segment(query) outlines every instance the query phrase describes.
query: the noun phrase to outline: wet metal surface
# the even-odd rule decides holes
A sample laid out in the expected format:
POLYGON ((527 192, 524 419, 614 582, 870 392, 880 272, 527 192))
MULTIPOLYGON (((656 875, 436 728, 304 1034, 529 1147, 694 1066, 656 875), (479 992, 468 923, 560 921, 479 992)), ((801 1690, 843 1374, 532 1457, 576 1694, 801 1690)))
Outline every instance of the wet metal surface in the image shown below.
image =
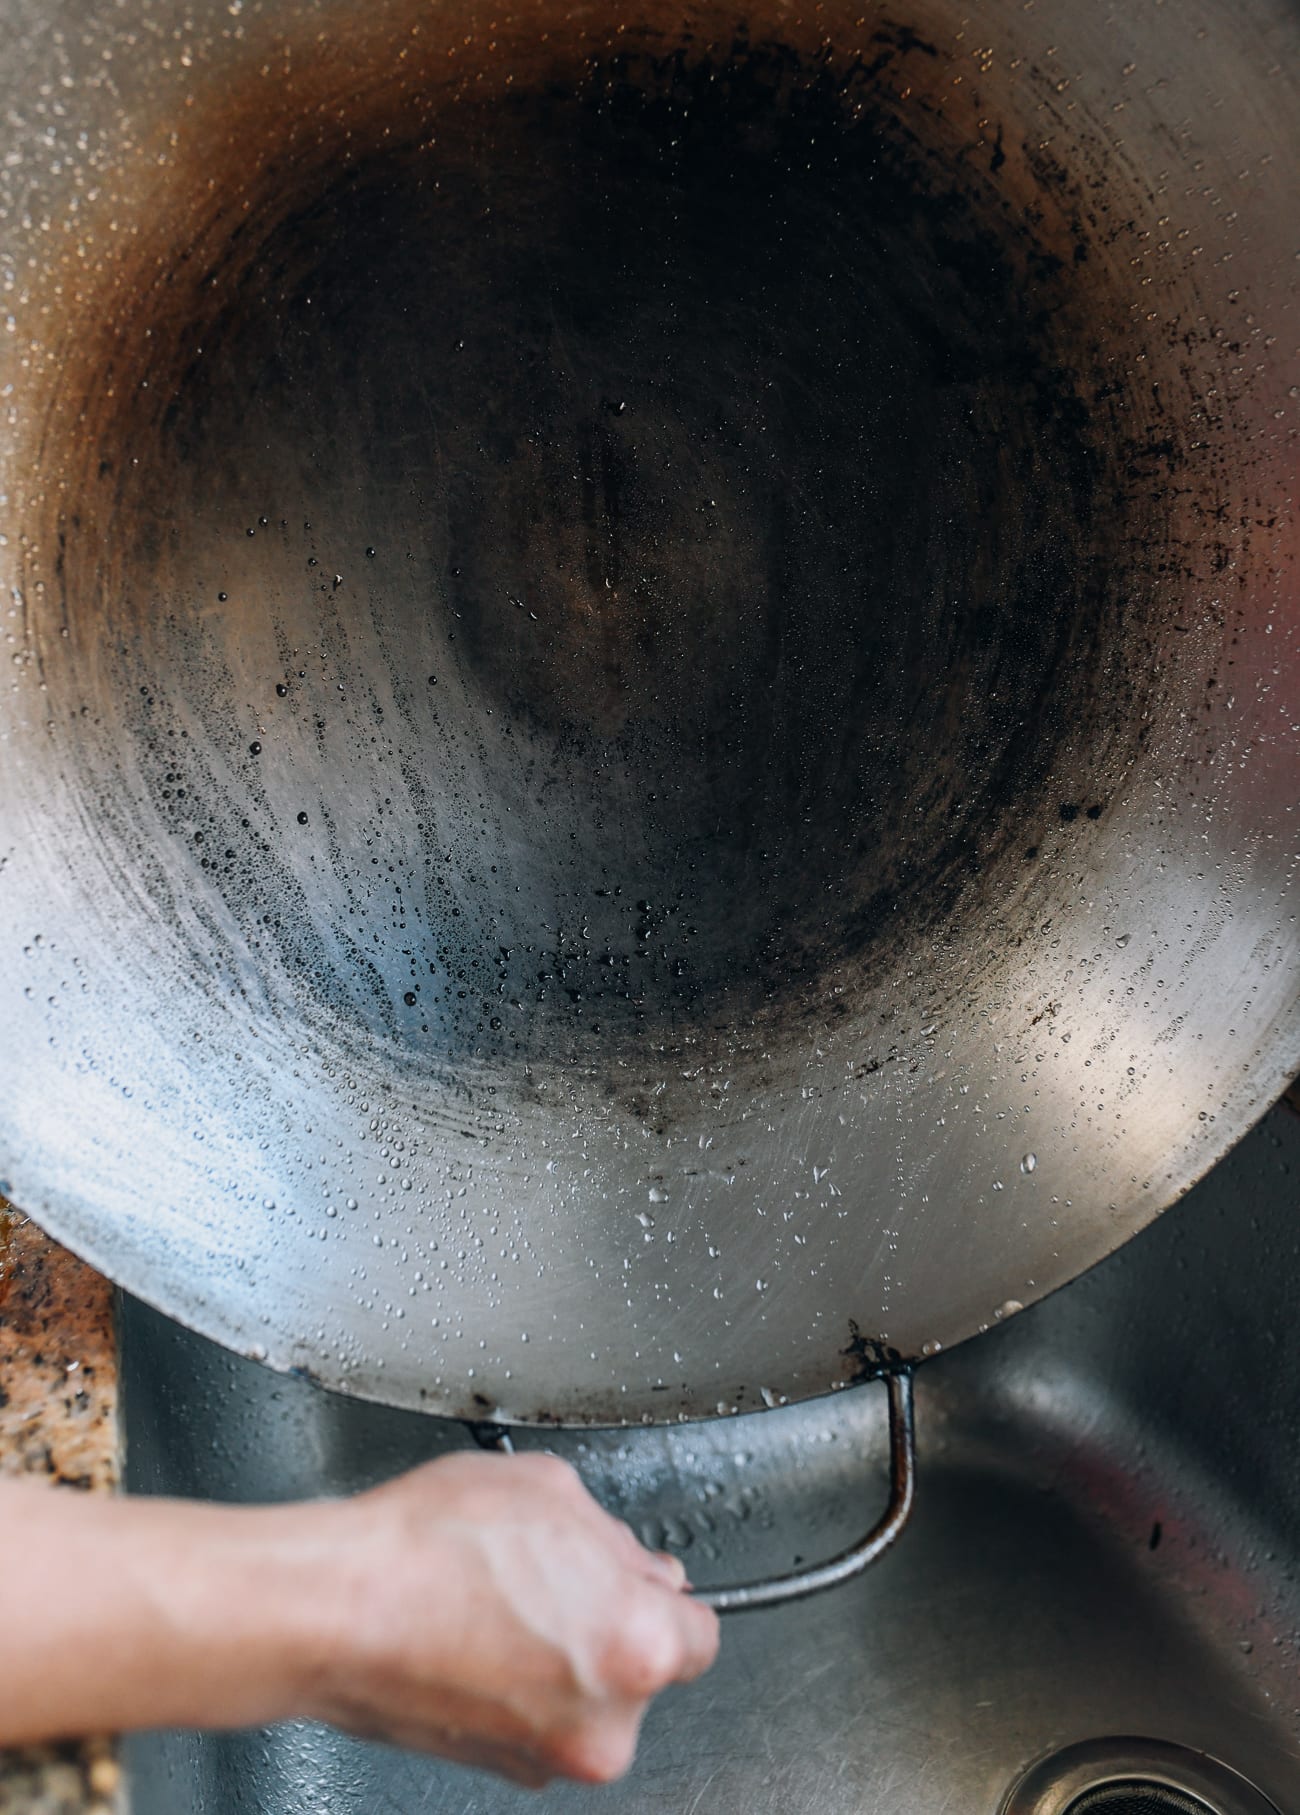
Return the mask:
POLYGON ((0 763, 0 1190, 125 1286, 241 1351, 362 1395, 471 1417, 656 1423, 798 1399, 963 1338, 1070 1277, 1144 1224, 1223 1152, 1300 1064, 1294 883, 1299 674, 1293 501, 1299 348, 1300 36, 1293 4, 945 7, 736 14, 714 6, 445 6, 4 0, 0 486, 4 705, 0 763))
POLYGON ((889 1405, 889 1495, 883 1512, 863 1535, 833 1557, 795 1566, 788 1572, 761 1580, 691 1590, 701 1601, 719 1613, 753 1612, 838 1589, 878 1562, 906 1533, 915 1504, 916 1464, 913 1382, 911 1370, 901 1370, 883 1377, 889 1405))
POLYGON ((998 1815, 1207 1815, 1279 1815, 1276 1805, 1261 1796, 1257 1789, 1228 1766, 1197 1749, 1170 1745, 1166 1742, 1119 1737, 1057 1749, 1035 1765, 1015 1787, 998 1815))
MULTIPOLYGON (((1063 1745, 1134 1734, 1209 1751, 1251 1780, 1284 1811, 1300 1806, 1300 1602, 1294 1579, 1300 1545, 1300 1361, 1296 1213, 1300 1174, 1300 1117, 1279 1109, 1179 1208, 1070 1289, 918 1373, 922 1487, 912 1528, 890 1556, 852 1586, 809 1602, 728 1622, 717 1670, 654 1708, 634 1773, 615 1790, 552 1789, 537 1799, 475 1775, 301 1725, 201 1740, 178 1734, 135 1742, 137 1815, 412 1815, 506 1815, 513 1810, 618 1811, 620 1815, 787 1815, 796 1809, 826 1815, 995 1815, 1007 1790, 1035 1760, 1063 1745)), ((674 1430, 555 1433, 552 1444, 575 1461, 594 1490, 655 1544, 672 1543, 700 1582, 732 1580, 829 1555, 859 1532, 864 1501, 885 1488, 884 1392, 871 1386, 826 1401, 674 1430)), ((461 1428, 327 1394, 232 1357, 129 1303, 123 1321, 129 1482, 139 1490, 276 1498, 355 1488, 468 1439, 461 1428)))

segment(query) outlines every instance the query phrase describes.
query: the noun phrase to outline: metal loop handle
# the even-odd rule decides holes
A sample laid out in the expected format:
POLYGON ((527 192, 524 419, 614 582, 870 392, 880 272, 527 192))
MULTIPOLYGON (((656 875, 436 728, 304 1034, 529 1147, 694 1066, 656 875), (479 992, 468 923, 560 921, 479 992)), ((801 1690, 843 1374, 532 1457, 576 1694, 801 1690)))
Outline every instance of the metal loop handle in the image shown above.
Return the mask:
POLYGON ((916 1470, 913 1383, 910 1371, 901 1371, 885 1377, 889 1395, 891 1493, 888 1507, 879 1522, 858 1542, 825 1563, 782 1576, 733 1587, 697 1591, 694 1598, 721 1614, 773 1606, 812 1596, 850 1580, 879 1559, 901 1535, 914 1507, 916 1470))
MULTIPOLYGON (((810 1596, 849 1581, 879 1559, 893 1544, 907 1525, 914 1505, 916 1471, 913 1384, 909 1369, 885 1375, 889 1401, 891 1496, 883 1517, 860 1541, 827 1562, 782 1576, 733 1587, 694 1591, 694 1599, 719 1613, 737 1612, 778 1605, 810 1596)), ((511 1452, 515 1448, 506 1428, 489 1422, 467 1423, 467 1429, 481 1448, 511 1452)))

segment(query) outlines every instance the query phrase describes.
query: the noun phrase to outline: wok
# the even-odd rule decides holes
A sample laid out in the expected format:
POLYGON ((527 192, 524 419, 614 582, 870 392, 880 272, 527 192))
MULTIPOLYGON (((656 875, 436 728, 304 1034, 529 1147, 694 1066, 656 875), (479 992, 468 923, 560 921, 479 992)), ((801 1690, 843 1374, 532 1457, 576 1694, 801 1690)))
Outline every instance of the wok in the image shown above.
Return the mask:
POLYGON ((3 0, 5 149, 0 188, 5 705, 0 737, 0 1189, 126 1288, 228 1346, 357 1395, 483 1421, 651 1422, 735 1412, 837 1389, 958 1342, 1078 1274, 1167 1207, 1248 1128, 1300 1064, 1295 470, 1300 376, 1300 16, 1292 2, 875 6, 479 5, 3 0))

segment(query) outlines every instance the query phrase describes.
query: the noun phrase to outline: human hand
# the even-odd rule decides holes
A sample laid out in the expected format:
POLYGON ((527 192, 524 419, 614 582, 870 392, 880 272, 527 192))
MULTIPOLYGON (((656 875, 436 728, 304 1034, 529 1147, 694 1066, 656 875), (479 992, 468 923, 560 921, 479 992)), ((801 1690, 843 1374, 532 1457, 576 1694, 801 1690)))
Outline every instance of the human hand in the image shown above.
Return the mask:
POLYGON ((466 1453, 441 1459, 357 1498, 313 1508, 319 1542, 332 1529, 328 1619, 303 1711, 350 1730, 490 1769, 535 1787, 558 1775, 599 1783, 620 1776, 631 1763, 645 1706, 666 1685, 693 1680, 713 1662, 718 1644, 717 1616, 687 1597, 681 1563, 643 1548, 628 1528, 600 1508, 567 1464, 543 1455, 496 1456, 466 1453))

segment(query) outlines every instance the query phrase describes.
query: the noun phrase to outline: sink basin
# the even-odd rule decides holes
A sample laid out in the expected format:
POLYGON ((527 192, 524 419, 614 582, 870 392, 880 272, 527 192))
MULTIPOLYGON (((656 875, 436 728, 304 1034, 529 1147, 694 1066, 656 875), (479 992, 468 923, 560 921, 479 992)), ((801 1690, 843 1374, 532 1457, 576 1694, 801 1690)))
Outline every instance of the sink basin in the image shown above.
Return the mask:
MULTIPOLYGON (((633 1773, 611 1790, 556 1786, 538 1797, 468 1772, 301 1723, 221 1735, 147 1734, 129 1744, 137 1815, 504 1815, 516 1809, 676 1815, 996 1815, 1020 1774, 1058 1749, 1137 1736, 1222 1759, 1266 1800, 1179 1800, 1122 1789, 1085 1805, 1096 1810, 1300 1809, 1300 1331, 1300 1116, 1281 1104, 1184 1202, 1086 1277, 922 1369, 917 1382, 921 1485, 913 1524, 894 1551, 858 1582, 802 1605, 729 1619, 717 1669, 652 1709, 633 1773)), ((675 1429, 521 1434, 520 1445, 549 1445, 575 1462, 596 1494, 655 1543, 681 1550, 697 1583, 725 1582, 829 1554, 870 1524, 885 1494, 885 1393, 871 1385, 809 1405, 675 1429)), ((347 1491, 471 1440, 463 1427, 342 1399, 228 1354, 127 1299, 121 1304, 128 1484, 134 1491, 260 1501, 347 1491)))

